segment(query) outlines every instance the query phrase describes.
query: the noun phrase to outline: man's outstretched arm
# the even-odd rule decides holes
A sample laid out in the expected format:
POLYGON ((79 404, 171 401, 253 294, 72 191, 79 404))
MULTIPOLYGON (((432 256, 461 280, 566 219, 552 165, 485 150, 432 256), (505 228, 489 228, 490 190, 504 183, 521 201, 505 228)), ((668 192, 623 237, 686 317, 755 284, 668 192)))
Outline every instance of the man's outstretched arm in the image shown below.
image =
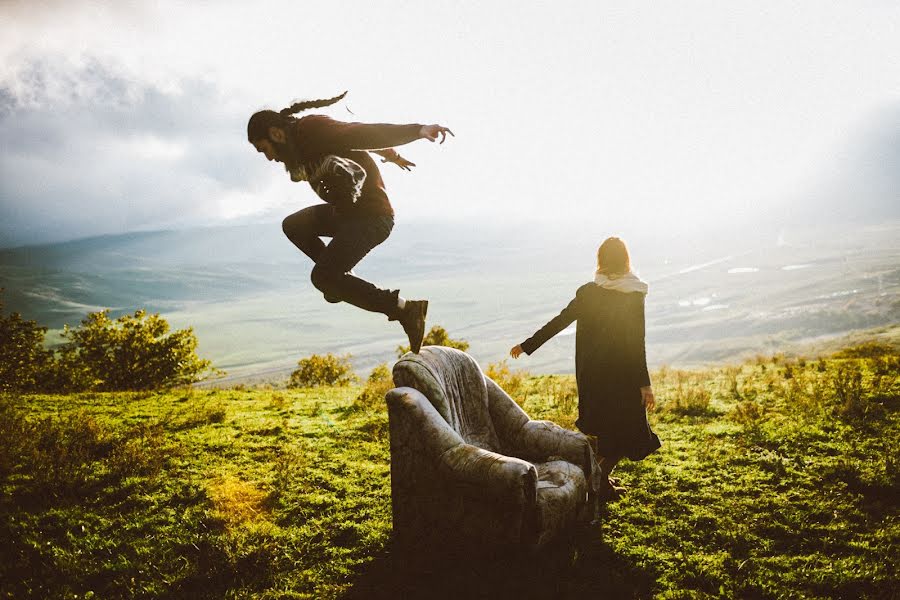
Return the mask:
POLYGON ((352 123, 337 121, 325 116, 317 116, 316 120, 303 121, 304 134, 313 137, 328 151, 369 150, 378 150, 387 149, 406 144, 419 139, 435 141, 440 137, 442 144, 447 134, 454 135, 449 129, 440 125, 431 125, 411 124, 407 125, 352 123))

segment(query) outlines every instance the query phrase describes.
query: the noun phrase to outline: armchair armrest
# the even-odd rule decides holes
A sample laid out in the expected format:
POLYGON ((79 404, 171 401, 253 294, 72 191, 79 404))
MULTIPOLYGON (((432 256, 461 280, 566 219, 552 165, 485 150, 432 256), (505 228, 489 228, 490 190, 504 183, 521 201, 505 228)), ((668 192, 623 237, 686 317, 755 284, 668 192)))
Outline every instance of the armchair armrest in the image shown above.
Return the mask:
POLYGON ((449 449, 441 455, 439 467, 443 475, 460 487, 480 495, 488 495, 518 505, 532 506, 536 503, 537 485, 537 470, 532 464, 522 459, 506 456, 463 443, 449 449))
POLYGON ((544 460, 551 456, 559 456, 565 460, 581 467, 589 481, 593 470, 593 461, 589 442, 586 436, 580 433, 568 430, 550 421, 532 420, 526 414, 499 385, 489 378, 485 376, 491 413, 503 443, 518 455, 531 459, 544 460))
POLYGON ((544 420, 530 420, 523 425, 518 436, 518 445, 529 454, 534 452, 545 458, 551 456, 558 456, 569 462, 579 466, 584 470, 586 477, 590 475, 592 461, 590 444, 585 435, 564 428, 555 423, 544 420))
MULTIPOLYGON (((407 428, 413 431, 426 452, 436 459, 449 449, 464 442, 457 432, 453 430, 425 396, 416 389, 408 387, 400 387, 389 390, 386 396, 391 424, 405 424, 407 428)), ((394 443, 394 437, 392 434, 392 446, 394 443)))

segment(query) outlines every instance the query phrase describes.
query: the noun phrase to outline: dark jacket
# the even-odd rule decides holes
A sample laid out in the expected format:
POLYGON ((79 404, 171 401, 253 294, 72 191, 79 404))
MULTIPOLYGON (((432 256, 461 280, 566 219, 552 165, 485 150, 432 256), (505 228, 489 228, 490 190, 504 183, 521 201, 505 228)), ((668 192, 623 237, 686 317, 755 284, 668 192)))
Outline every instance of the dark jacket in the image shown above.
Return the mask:
POLYGON ((639 388, 651 385, 646 362, 645 339, 644 294, 608 290, 592 282, 579 287, 575 297, 566 308, 520 346, 528 355, 576 320, 576 375, 579 397, 579 417, 576 423, 581 432, 598 436, 601 456, 620 454, 639 460, 659 447, 659 440, 649 427, 639 388))
POLYGON ((351 123, 337 121, 325 115, 308 115, 298 120, 294 125, 293 137, 295 152, 300 163, 310 172, 328 155, 336 155, 350 160, 361 166, 366 174, 359 197, 352 209, 352 213, 359 216, 393 216, 393 211, 386 192, 384 182, 376 163, 366 151, 390 148, 418 140, 421 124, 402 125, 351 123))

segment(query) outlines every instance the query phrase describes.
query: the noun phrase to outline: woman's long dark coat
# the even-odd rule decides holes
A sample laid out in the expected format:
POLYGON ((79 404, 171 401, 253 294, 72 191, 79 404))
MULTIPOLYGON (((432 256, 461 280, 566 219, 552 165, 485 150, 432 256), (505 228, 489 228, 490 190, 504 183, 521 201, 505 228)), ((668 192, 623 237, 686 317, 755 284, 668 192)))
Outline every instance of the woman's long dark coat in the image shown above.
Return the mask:
POLYGON ((576 376, 579 398, 579 417, 576 424, 583 433, 597 436, 600 456, 625 456, 633 460, 640 460, 661 446, 659 439, 650 429, 639 388, 651 385, 647 368, 645 346, 644 294, 637 292, 628 293, 606 289, 592 282, 579 287, 575 297, 565 309, 520 346, 529 355, 577 319, 576 344, 576 376))

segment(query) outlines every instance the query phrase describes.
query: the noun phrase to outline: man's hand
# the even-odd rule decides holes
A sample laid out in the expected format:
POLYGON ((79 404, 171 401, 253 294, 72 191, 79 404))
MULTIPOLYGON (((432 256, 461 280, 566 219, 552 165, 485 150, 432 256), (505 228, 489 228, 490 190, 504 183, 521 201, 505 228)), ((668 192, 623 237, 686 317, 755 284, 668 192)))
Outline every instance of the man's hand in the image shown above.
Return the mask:
POLYGON ((443 126, 434 124, 432 125, 423 125, 420 130, 419 134, 420 138, 425 138, 432 142, 436 142, 439 134, 441 138, 440 143, 442 144, 445 140, 448 133, 452 136, 456 137, 451 130, 443 126))
POLYGON ((654 410, 655 406, 655 399, 651 386, 640 388, 642 398, 642 402, 645 408, 649 411, 654 410))
POLYGON ((381 163, 393 163, 397 165, 404 170, 411 171, 412 167, 416 166, 415 164, 396 153, 394 157, 389 157, 385 156, 382 160, 381 163))
POLYGON ((515 359, 517 359, 523 352, 521 345, 517 344, 517 345, 513 347, 510 351, 510 356, 515 359))

